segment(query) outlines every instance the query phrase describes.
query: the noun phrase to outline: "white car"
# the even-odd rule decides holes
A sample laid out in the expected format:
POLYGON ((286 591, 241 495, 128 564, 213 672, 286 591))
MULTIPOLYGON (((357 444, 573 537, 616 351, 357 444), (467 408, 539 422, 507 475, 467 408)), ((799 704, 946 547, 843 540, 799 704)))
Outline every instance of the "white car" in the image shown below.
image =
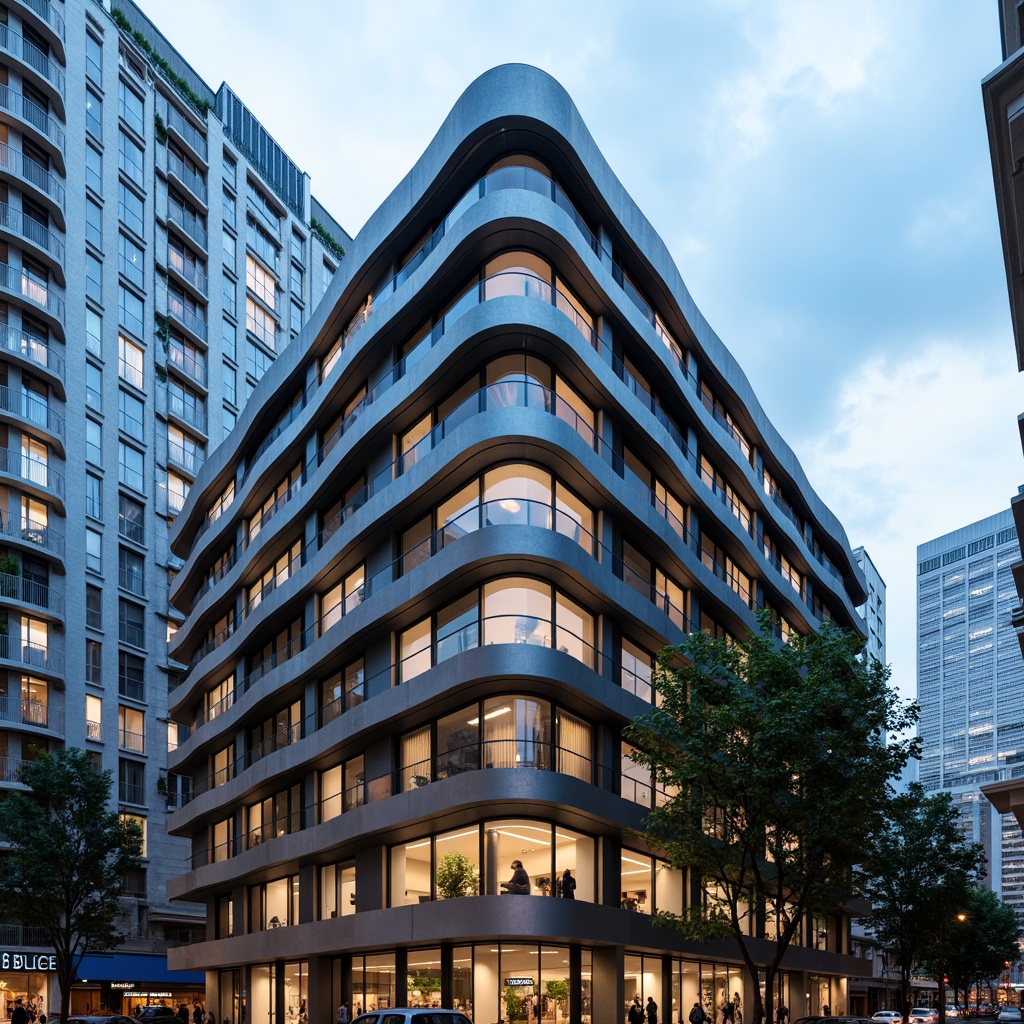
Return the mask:
POLYGON ((880 1024, 899 1024, 902 1020, 902 1015, 899 1011, 891 1010, 880 1010, 873 1014, 871 1019, 880 1022, 880 1024))
POLYGON ((936 1009, 929 1007, 916 1007, 911 1010, 908 1020, 908 1024, 934 1024, 938 1017, 938 1013, 936 1009))

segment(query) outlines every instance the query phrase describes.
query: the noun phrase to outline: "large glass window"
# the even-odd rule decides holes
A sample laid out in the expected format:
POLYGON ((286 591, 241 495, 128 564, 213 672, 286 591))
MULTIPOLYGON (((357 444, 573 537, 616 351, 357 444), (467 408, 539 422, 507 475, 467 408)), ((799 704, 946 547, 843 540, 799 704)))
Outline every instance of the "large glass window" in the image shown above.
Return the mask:
POLYGON ((354 862, 344 862, 339 864, 326 865, 321 868, 320 903, 320 919, 348 916, 356 912, 355 866, 354 862))
POLYGON ((623 637, 621 644, 621 661, 620 684, 623 688, 650 703, 652 699, 652 684, 653 656, 638 645, 623 637))

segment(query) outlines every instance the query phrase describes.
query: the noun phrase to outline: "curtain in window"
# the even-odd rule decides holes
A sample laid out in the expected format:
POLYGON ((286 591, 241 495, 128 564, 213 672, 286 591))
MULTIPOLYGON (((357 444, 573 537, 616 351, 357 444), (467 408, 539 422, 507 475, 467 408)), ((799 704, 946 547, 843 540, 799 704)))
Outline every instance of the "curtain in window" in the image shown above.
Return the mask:
POLYGON ((402 737, 402 767, 403 771, 402 786, 403 791, 418 788, 430 782, 432 778, 430 739, 430 728, 426 727, 402 737))
POLYGON ((564 712, 558 712, 558 731, 557 771, 580 779, 586 782, 592 782, 592 773, 590 756, 591 748, 591 732, 590 725, 582 720, 564 712))

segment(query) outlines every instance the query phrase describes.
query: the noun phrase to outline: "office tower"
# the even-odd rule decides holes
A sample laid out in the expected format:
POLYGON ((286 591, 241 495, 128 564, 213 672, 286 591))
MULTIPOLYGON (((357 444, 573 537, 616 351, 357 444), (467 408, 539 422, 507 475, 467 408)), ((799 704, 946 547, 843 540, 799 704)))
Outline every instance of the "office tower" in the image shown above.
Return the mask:
POLYGON ((1021 555, 1013 514, 1009 509, 918 546, 917 554, 919 734, 923 742, 918 778, 927 793, 945 791, 952 795, 970 839, 984 844, 987 861, 987 884, 1024 918, 1024 845, 1019 827, 1011 815, 994 813, 980 791, 983 785, 1024 776, 1024 666, 1012 618, 1018 603, 1012 572, 1021 555))
POLYGON ((865 654, 883 664, 887 664, 885 632, 886 612, 885 608, 886 590, 885 584, 865 547, 861 546, 853 550, 853 557, 863 573, 867 592, 867 600, 856 609, 864 621, 866 632, 865 654))
MULTIPOLYGON (((219 1017, 265 1021, 329 1020, 344 998, 355 1008, 409 1003, 472 1006, 474 1019, 621 1020, 626 999, 654 997, 667 1021, 699 999, 712 1011, 736 991, 751 1005, 736 948, 696 946, 650 923, 651 912, 700 904, 701 884, 627 833, 663 795, 631 760, 621 729, 656 699, 652 670, 658 649, 694 630, 741 637, 754 625, 754 608, 770 609, 780 637, 813 630, 827 617, 864 632, 855 609, 868 595, 844 534, 761 409, 743 373, 694 306, 661 240, 613 176, 566 93, 540 70, 508 65, 483 75, 459 101, 422 158, 360 232, 314 317, 261 381, 229 440, 210 456, 174 527, 173 550, 187 562, 172 584, 173 603, 188 615, 171 648, 188 669, 170 696, 172 716, 188 734, 171 757, 192 795, 170 826, 192 842, 192 870, 171 884, 174 897, 207 903, 208 941, 171 951, 172 966, 207 970, 207 1002, 219 1017), (520 860, 527 893, 499 895, 520 860), (574 901, 554 898, 567 871, 576 882, 574 901)), ((846 1003, 845 975, 864 969, 850 949, 845 917, 803 921, 803 941, 789 952, 780 992, 795 1016, 846 1003)))
MULTIPOLYGON (((0 790, 15 787, 19 767, 38 748, 83 747, 115 777, 117 806, 144 826, 146 858, 126 884, 120 925, 129 938, 126 950, 149 953, 202 935, 203 906, 168 902, 166 883, 187 862, 188 844, 166 834, 167 813, 180 797, 166 771, 167 749, 178 741, 167 714, 167 693, 178 669, 165 650, 180 617, 167 604, 168 584, 180 563, 169 552, 167 531, 203 462, 228 432, 258 380, 315 309, 348 239, 311 195, 309 180, 226 85, 213 92, 130 0, 116 0, 113 10, 85 0, 17 0, 4 8, 0 31, 0 418, 4 434, 0 462, 0 790)), ((162 962, 118 959, 84 964, 74 1009, 103 1004, 124 1010, 169 985, 162 962)), ((10 994, 42 995, 51 981, 42 973, 0 971, 0 982, 10 994)), ((6 947, 37 947, 38 934, 8 931, 6 947)))

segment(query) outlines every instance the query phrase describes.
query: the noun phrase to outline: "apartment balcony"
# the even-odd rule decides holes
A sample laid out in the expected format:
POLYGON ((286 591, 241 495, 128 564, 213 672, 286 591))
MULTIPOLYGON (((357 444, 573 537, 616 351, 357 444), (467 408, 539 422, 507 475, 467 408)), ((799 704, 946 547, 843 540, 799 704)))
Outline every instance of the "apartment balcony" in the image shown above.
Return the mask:
POLYGON ((52 3, 47 0, 16 0, 16 4, 21 8, 21 16, 45 35, 56 49, 56 57, 62 61, 67 61, 64 47, 66 32, 64 19, 52 3), (35 17, 26 17, 27 12, 31 12, 35 17))
POLYGON ((11 87, 5 84, 0 86, 0 110, 4 111, 18 119, 20 128, 28 129, 28 134, 48 150, 58 165, 57 170, 62 174, 66 173, 64 155, 66 142, 64 129, 55 117, 39 105, 11 87))
POLYGON ((0 323, 0 359, 8 360, 12 357, 35 374, 41 374, 49 380, 57 398, 63 401, 66 397, 64 386, 65 376, 65 361, 55 348, 11 325, 0 323))
POLYGON ((183 425, 198 431, 205 436, 208 434, 208 421, 205 409, 198 406, 187 403, 175 393, 165 392, 167 400, 166 414, 175 418, 183 425))
POLYGON ((208 233, 206 227, 198 217, 186 211, 170 198, 167 205, 167 217, 168 223, 173 225, 188 238, 205 251, 208 247, 208 233))
POLYGON ((54 273, 57 283, 63 286, 66 282, 64 274, 65 244, 61 233, 50 230, 45 226, 6 203, 0 203, 0 232, 44 261, 54 273))
POLYGON ((56 441, 63 455, 63 444, 65 437, 65 420, 50 405, 35 394, 0 385, 0 418, 8 419, 19 426, 24 424, 50 435, 48 440, 56 441))
POLYGON ((28 726, 64 734, 64 717, 62 712, 40 702, 24 700, 13 697, 0 696, 0 722, 9 725, 19 725, 28 726))
POLYGON ((53 328, 60 340, 64 339, 65 304, 62 293, 56 284, 41 281, 22 270, 0 262, 0 295, 7 292, 21 302, 27 302, 31 311, 42 314, 53 328))
POLYGON ((183 301, 168 290, 164 294, 166 301, 166 310, 168 315, 196 338, 206 344, 208 333, 207 321, 195 311, 191 310, 183 301))
POLYGON ((192 355, 176 347, 173 343, 169 346, 168 355, 168 365, 190 381, 197 384, 206 390, 208 381, 208 374, 206 364, 198 360, 192 355))
POLYGON ((204 207, 208 207, 208 188, 203 177, 185 166, 184 162, 168 150, 167 155, 167 175, 173 177, 187 189, 204 207))
POLYGON ((19 783, 19 775, 21 767, 25 763, 22 759, 11 756, 4 755, 0 755, 0 783, 19 783))
POLYGON ((5 24, 0 26, 0 51, 14 58, 21 66, 16 69, 36 87, 44 91, 57 108, 56 113, 62 118, 66 118, 65 101, 65 73, 61 66, 50 58, 41 49, 5 24))
POLYGON ((193 289, 204 299, 208 297, 208 277, 200 270, 196 264, 186 261, 181 253, 168 242, 166 257, 166 264, 169 270, 173 271, 176 277, 193 289))
POLYGON ((0 634, 0 660, 20 667, 27 666, 34 670, 63 678, 64 668, 63 654, 47 646, 5 634, 0 634))
POLYGON ((208 164, 208 148, 206 139, 172 104, 168 104, 167 111, 167 129, 188 147, 203 164, 208 164))
POLYGON ((12 602, 27 606, 36 611, 44 613, 49 617, 59 621, 64 619, 64 601, 62 596, 46 585, 18 575, 0 572, 0 604, 12 602))
POLYGON ((0 448, 0 475, 14 478, 31 489, 40 493, 42 497, 52 500, 56 498, 61 506, 60 513, 64 515, 63 502, 65 491, 65 483, 63 474, 55 470, 47 463, 18 449, 0 448))
MULTIPOLYGON (((168 463, 181 469, 194 478, 198 473, 205 461, 205 457, 202 452, 188 450, 173 441, 167 440, 167 457, 168 463)), ((174 511, 180 511, 180 505, 174 511)), ((173 502, 173 497, 168 500, 173 502)))
POLYGON ((64 215, 66 199, 65 190, 60 178, 35 160, 5 143, 0 143, 0 176, 6 177, 23 190, 31 190, 34 197, 42 199, 59 221, 59 228, 64 228, 64 215))
POLYGON ((0 510, 0 537, 6 538, 8 544, 12 541, 18 546, 37 554, 44 553, 51 557, 60 573, 64 573, 64 539, 63 534, 49 526, 6 510, 0 510))

